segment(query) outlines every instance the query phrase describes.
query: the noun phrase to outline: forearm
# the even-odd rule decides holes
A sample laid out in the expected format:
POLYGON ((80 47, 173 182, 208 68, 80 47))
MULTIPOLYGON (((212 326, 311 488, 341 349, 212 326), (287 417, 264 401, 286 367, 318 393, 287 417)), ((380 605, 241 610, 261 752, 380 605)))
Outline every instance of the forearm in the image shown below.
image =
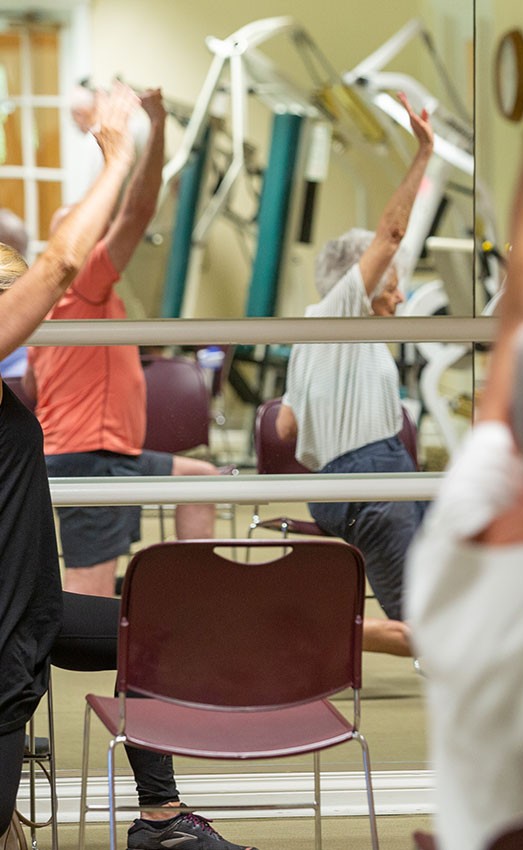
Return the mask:
POLYGON ((122 156, 114 156, 105 165, 101 173, 81 203, 73 207, 48 242, 46 251, 36 262, 34 267, 39 271, 40 260, 45 266, 45 274, 40 275, 51 291, 51 296, 56 300, 78 273, 90 252, 104 234, 119 197, 123 183, 129 171, 132 160, 131 155, 122 152, 122 156))
POLYGON ((130 181, 125 193, 121 208, 123 214, 128 220, 140 222, 143 232, 155 210, 158 195, 161 185, 162 173, 164 161, 164 120, 156 119, 152 123, 144 152, 137 163, 130 181))
POLYGON ((511 212, 509 235, 511 249, 508 260, 508 270, 500 310, 500 336, 505 329, 509 329, 523 321, 523 159, 520 166, 520 171, 514 193, 511 212))
POLYGON ((279 410, 275 425, 276 432, 279 438, 285 442, 289 442, 296 440, 298 431, 296 419, 292 408, 282 403, 279 410))
POLYGON ((432 153, 432 145, 421 145, 408 171, 401 183, 391 197, 386 205, 378 224, 376 231, 378 238, 391 243, 392 248, 397 248, 405 234, 414 202, 419 189, 432 153))
POLYGON ((512 248, 509 256, 507 276, 500 304, 496 344, 490 360, 488 377, 481 401, 479 415, 479 419, 495 419, 510 422, 515 379, 522 377, 515 374, 516 359, 514 347, 516 332, 523 321, 523 161, 514 192, 510 228, 510 237, 512 248))
POLYGON ((99 99, 98 124, 92 131, 102 150, 104 157, 104 168, 86 196, 63 221, 51 238, 46 249, 30 269, 25 272, 15 284, 2 293, 0 304, 0 357, 4 357, 24 341, 32 333, 77 274, 90 252, 105 230, 133 158, 132 142, 128 128, 129 118, 137 105, 136 95, 122 83, 115 83, 110 93, 105 91, 99 99))
POLYGON ((151 122, 150 130, 145 147, 138 160, 116 217, 105 239, 107 249, 116 270, 121 273, 125 268, 144 233, 154 213, 161 184, 164 156, 164 135, 165 115, 160 90, 152 90, 142 96, 142 105, 148 115, 151 122))

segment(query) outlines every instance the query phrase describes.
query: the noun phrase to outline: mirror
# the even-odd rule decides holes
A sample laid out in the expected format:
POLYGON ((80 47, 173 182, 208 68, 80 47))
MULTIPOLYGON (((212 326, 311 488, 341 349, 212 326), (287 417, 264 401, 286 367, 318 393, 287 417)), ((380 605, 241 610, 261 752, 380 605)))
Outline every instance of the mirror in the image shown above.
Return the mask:
MULTIPOLYGON (((65 176, 64 202, 74 200, 84 191, 92 160, 85 138, 71 120, 65 96, 59 117, 56 96, 70 94, 69 78, 89 76, 94 84, 107 84, 116 74, 142 89, 152 77, 161 84, 170 109, 168 153, 171 164, 188 137, 187 122, 201 98, 218 47, 206 48, 205 37, 226 38, 239 31, 256 45, 240 55, 241 73, 249 75, 250 91, 244 114, 231 88, 236 72, 226 60, 212 102, 210 136, 201 144, 206 121, 195 123, 202 176, 196 190, 198 210, 192 208, 183 182, 174 177, 145 240, 129 266, 121 287, 130 317, 180 316, 302 315, 305 305, 315 299, 312 259, 323 242, 353 225, 374 227, 385 202, 400 179, 412 150, 411 138, 391 117, 396 105, 388 95, 404 83, 422 86, 412 99, 438 101, 433 120, 441 132, 446 153, 432 176, 432 187, 412 236, 415 256, 422 256, 409 292, 431 279, 441 283, 446 308, 456 315, 471 315, 476 294, 464 281, 470 279, 472 262, 464 248, 435 241, 426 257, 425 235, 466 239, 472 231, 471 118, 473 110, 473 4, 436 3, 432 0, 402 0, 391 15, 383 15, 382 3, 372 0, 359 21, 331 0, 328 11, 291 1, 267 38, 254 37, 242 3, 231 0, 219 11, 207 0, 194 11, 189 2, 161 8, 144 30, 140 9, 130 10, 124 26, 130 40, 139 33, 144 50, 129 51, 126 37, 116 46, 108 35, 118 13, 113 3, 95 3, 92 10, 93 67, 74 56, 90 49, 74 16, 64 46, 74 52, 59 70, 60 28, 65 13, 47 10, 50 24, 24 20, 22 4, 17 4, 17 25, 29 28, 34 67, 32 95, 47 99, 35 102, 36 166, 54 167, 60 117, 63 139, 65 176), (212 214, 231 160, 234 133, 241 141, 242 171, 217 214, 212 214), (180 245, 170 246, 180 231, 196 233, 196 243, 180 269, 180 245), (378 51, 384 54, 370 66, 367 60, 378 51), (155 45, 153 68, 147 44, 155 45)), ((28 121, 27 109, 15 99, 22 93, 22 48, 12 31, 2 33, 2 76, 7 108, 4 127, 9 142, 6 165, 18 168, 25 162, 21 143, 21 120, 28 121)), ((35 249, 45 238, 58 184, 47 176, 33 186, 13 183, 14 172, 4 172, 15 197, 8 196, 9 203, 28 219, 35 249), (36 187, 38 201, 33 210, 24 209, 36 187)), ((265 0, 256 7, 257 21, 275 16, 273 4, 265 0)))
MULTIPOLYGON (((516 0, 494 5, 488 0, 397 0, 392 4, 369 0, 359 7, 330 0, 322 4, 288 0, 284 11, 301 23, 337 74, 352 70, 416 19, 422 20, 424 36, 412 38, 382 69, 419 81, 446 111, 441 118, 448 140, 467 153, 466 127, 474 110, 474 32, 476 28, 476 85, 482 96, 476 99, 477 164, 481 187, 476 203, 485 241, 503 244, 502 223, 508 202, 510 178, 505 175, 504 159, 513 161, 520 143, 519 130, 504 123, 493 107, 490 76, 495 35, 518 19, 516 0)), ((302 316, 306 305, 316 300, 313 277, 314 256, 324 241, 355 225, 374 227, 388 197, 403 174, 413 145, 404 130, 387 122, 388 150, 366 108, 357 109, 352 101, 338 106, 344 117, 337 122, 304 120, 295 162, 300 176, 289 196, 288 225, 282 250, 282 273, 274 308, 280 316, 302 316), (326 138, 323 124, 334 138, 328 163, 315 163, 312 153, 321 154, 326 138), (304 178, 326 175, 322 182, 304 178), (362 139, 362 124, 370 138, 362 139)), ((57 75, 49 83, 55 90, 34 92, 39 96, 66 94, 70 81, 90 74, 95 83, 106 84, 117 73, 137 87, 159 84, 183 120, 169 119, 168 142, 170 157, 181 147, 184 127, 204 83, 212 58, 203 41, 210 34, 224 39, 253 18, 240 0, 163 3, 151 0, 149 15, 143 16, 143 4, 122 4, 108 0, 90 3, 92 48, 83 39, 87 31, 79 12, 72 26, 43 0, 39 6, 68 27, 68 46, 81 46, 70 59, 67 82, 57 75), (92 66, 81 58, 92 54, 92 66)), ((265 170, 276 135, 274 115, 259 95, 271 95, 262 85, 257 96, 251 95, 245 131, 248 172, 202 243, 193 251, 188 284, 184 286, 179 311, 189 317, 244 316, 248 299, 252 267, 256 254, 255 226, 265 170)), ((407 303, 411 316, 449 312, 458 316, 480 314, 494 294, 499 270, 490 256, 483 266, 473 260, 469 241, 474 231, 473 178, 464 155, 461 168, 449 163, 434 175, 442 190, 427 212, 432 247, 420 257, 407 303)), ((400 372, 402 392, 420 416, 420 463, 425 470, 441 469, 472 415, 475 378, 483 367, 483 352, 474 359, 466 346, 404 344, 392 347, 400 372)), ((255 402, 283 392, 287 354, 285 345, 250 349, 235 359, 223 392, 214 397, 213 441, 218 463, 253 464, 251 436, 255 402)), ((417 682, 406 659, 399 681, 376 662, 376 675, 369 692, 379 736, 384 707, 393 719, 402 750, 391 754, 384 739, 373 751, 374 767, 398 770, 424 766, 422 709, 417 682), (405 712, 406 700, 412 697, 416 716, 405 712)), ((180 214, 180 185, 174 182, 152 227, 129 267, 121 288, 131 318, 162 316, 163 285, 169 261, 173 218, 180 214)), ((21 112, 10 98, 0 130, 13 128, 16 142, 0 169, 3 196, 2 202, 27 215, 36 251, 46 237, 45 224, 56 201, 56 182, 46 181, 48 196, 25 183, 21 170, 21 112), (31 210, 24 208, 28 196, 34 198, 31 210)), ((295 79, 309 92, 330 76, 308 52, 306 64, 288 38, 281 35, 259 48, 283 77, 295 79)), ((213 153, 204 172, 203 197, 209 201, 220 184, 231 155, 229 95, 221 93, 221 114, 213 124, 213 153)), ((11 63, 13 73, 20 73, 18 47, 7 30, 0 32, 0 98, 21 94, 21 89, 4 91, 2 70, 11 63)), ((60 110, 65 138, 80 152, 82 139, 71 123, 64 102, 52 106, 60 110)), ((38 114, 39 138, 52 141, 58 122, 38 114)), ((267 0, 256 3, 257 20, 281 13, 280 5, 267 0)), ((0 10, 11 9, 24 27, 22 1, 0 0, 0 10)), ((50 152, 46 160, 43 145, 38 166, 55 165, 50 152)), ((287 151, 292 145, 291 127, 285 127, 287 151)), ((52 37, 38 51, 53 49, 52 37)), ((80 170, 73 156, 69 171, 80 170)), ((54 69, 46 57, 48 73, 54 69)))
MULTIPOLYGON (((402 0, 391 15, 384 15, 381 0, 369 0, 360 21, 330 0, 329 13, 291 1, 286 11, 314 41, 285 29, 257 46, 256 61, 247 66, 253 82, 246 116, 242 152, 248 166, 189 258, 188 274, 172 313, 191 317, 236 316, 273 310, 280 316, 302 316, 306 305, 317 300, 313 268, 315 254, 325 240, 355 224, 374 227, 386 201, 403 174, 413 150, 412 138, 389 116, 395 102, 385 94, 413 81, 423 86, 422 94, 439 102, 433 118, 445 146, 445 157, 431 176, 434 189, 425 208, 420 203, 409 238, 421 256, 407 291, 406 314, 478 315, 492 298, 500 271, 493 262, 475 263, 470 248, 474 226, 469 123, 473 108, 473 5, 423 0, 402 0), (297 119, 300 126, 295 142, 294 179, 288 187, 289 206, 282 220, 285 232, 281 247, 279 285, 269 298, 272 281, 265 275, 275 232, 258 248, 255 227, 271 156, 293 147, 293 126, 287 127, 275 104, 295 99, 300 114, 306 99, 311 111, 297 119), (379 50, 388 52, 372 67, 360 65, 379 50), (259 273, 257 300, 252 291, 253 265, 259 273), (432 236, 422 248, 420 219, 432 236), (340 91, 341 76, 351 89, 340 91)), ((203 0, 196 12, 187 1, 173 9, 163 6, 140 35, 140 51, 128 50, 139 23, 131 9, 122 24, 129 36, 115 43, 111 36, 119 11, 113 2, 96 4, 92 10, 93 82, 105 83, 117 74, 139 88, 152 82, 161 84, 172 113, 168 131, 169 159, 182 149, 189 119, 210 69, 213 54, 205 45, 206 35, 226 38, 246 25, 244 6, 231 0, 222 8, 203 0)), ((449 421, 472 409, 472 360, 470 352, 434 344, 395 346, 406 395, 428 411, 442 463, 458 436, 449 421), (422 383, 422 371, 433 377, 422 383)), ((172 271, 171 235, 180 218, 181 182, 173 178, 170 191, 163 195, 158 215, 119 284, 130 317, 156 316, 164 312, 164 280, 172 271)), ((281 391, 288 347, 250 348, 237 352, 217 417, 228 419, 239 461, 248 449, 255 401, 281 391)), ((213 109, 211 149, 205 164, 196 223, 218 191, 231 160, 231 93, 218 90, 213 109)), ((37 97, 59 89, 57 33, 60 14, 49 8, 50 23, 43 35, 34 20, 24 22, 18 3, 17 20, 33 33, 33 80, 37 97)), ((486 241, 494 233, 504 186, 497 178, 497 165, 481 153, 476 209, 486 241)), ((22 93, 22 58, 9 30, 2 34, 2 61, 13 96, 22 93)), ((53 166, 51 139, 56 135, 56 115, 49 119, 38 101, 36 112, 39 134, 38 166, 53 166)), ((18 145, 7 150, 7 165, 15 167, 22 161, 20 108, 6 116, 5 129, 14 128, 18 145)), ((45 181, 37 186, 42 221, 56 202, 56 183, 45 181)), ((494 133, 490 107, 479 106, 482 139, 494 133)), ((492 37, 491 20, 479 9, 478 38, 492 37)), ((21 181, 7 171, 5 185, 26 198, 21 181)), ((275 9, 266 1, 256 7, 256 21, 271 17, 275 9)), ((67 138, 75 145, 81 140, 67 114, 67 138)), ((489 72, 481 62, 477 72, 483 90, 489 72)), ((273 182, 267 210, 281 199, 273 182)), ((32 239, 45 239, 42 226, 32 239)), ((70 44, 81 37, 72 28, 70 44)))
MULTIPOLYGON (((295 167, 299 177, 289 191, 285 236, 282 247, 280 279, 273 306, 277 316, 300 316, 317 297, 314 285, 314 257, 324 241, 355 225, 374 227, 386 201, 401 178, 414 148, 410 136, 388 118, 386 94, 414 80, 439 104, 434 118, 447 157, 432 169, 429 197, 419 206, 409 238, 420 257, 407 293, 406 313, 412 316, 431 314, 471 315, 482 312, 498 285, 494 268, 487 276, 474 261, 471 238, 474 231, 474 209, 472 161, 473 67, 473 4, 440 3, 433 0, 400 3, 391 15, 383 15, 381 2, 371 0, 360 19, 331 1, 328 13, 292 1, 285 9, 314 38, 314 49, 298 45, 283 32, 257 47, 272 65, 248 66, 263 82, 249 99, 245 129, 247 169, 198 245, 193 247, 186 281, 171 302, 173 316, 240 316, 270 302, 268 294, 271 257, 267 259, 267 243, 257 245, 255 224, 265 183, 260 172, 266 170, 275 146, 292 146, 294 129, 268 107, 270 99, 288 101, 295 84, 310 94, 326 87, 334 75, 349 72, 386 44, 391 56, 376 65, 390 76, 375 81, 376 97, 385 95, 385 104, 378 108, 368 93, 368 85, 354 84, 355 102, 340 102, 331 91, 323 92, 322 110, 332 97, 339 121, 303 118, 295 167), (330 152, 321 183, 306 179, 312 168, 307 156, 321 158, 322 128, 331 136, 330 152), (432 237, 429 251, 419 242, 423 226, 432 237), (257 301, 251 287, 255 274, 261 293, 257 301)), ((423 438, 427 469, 441 469, 470 417, 473 403, 471 349, 434 345, 396 347, 406 393, 427 413, 428 432, 423 438)), ((170 64, 161 69, 163 89, 171 98, 196 102, 211 64, 212 55, 204 46, 205 35, 226 37, 246 24, 244 10, 236 3, 227 3, 228 20, 208 3, 195 21, 187 6, 169 29, 170 57, 192 73, 175 78, 170 64), (184 36, 186 26, 197 44, 188 57, 184 36)), ((265 398, 273 380, 280 391, 281 349, 243 350, 233 361, 234 388, 226 386, 227 421, 238 421, 238 442, 248 448, 253 415, 252 397, 265 398), (259 373, 267 384, 258 393, 259 373)), ((155 275, 155 256, 162 254, 171 273, 167 234, 159 233, 159 238, 136 253, 123 285, 131 315, 162 313, 162 276, 155 275), (141 307, 146 276, 149 306, 141 307)), ((213 126, 212 150, 206 162, 196 226, 203 221, 231 160, 231 95, 223 92, 217 105, 224 117, 213 126)), ((107 78, 118 70, 127 76, 128 56, 116 53, 107 36, 112 9, 102 3, 96 10, 94 35, 98 46, 97 75, 107 78)), ((490 184, 487 179, 478 209, 488 237, 494 227, 490 219, 490 184)), ((145 60, 136 56, 132 69, 133 81, 146 81, 150 73, 145 60)), ((274 15, 274 6, 261 2, 256 9, 257 20, 274 15)), ((179 151, 184 135, 179 127, 172 137, 172 152, 179 151)), ((179 217, 182 187, 178 186, 173 212, 179 217)), ((154 29, 161 46, 166 36, 154 29)), ((316 177, 323 168, 316 161, 316 177)))
MULTIPOLYGON (((174 202, 174 238, 192 222, 197 236, 186 275, 169 253, 169 233, 161 217, 155 234, 157 245, 144 246, 130 265, 123 289, 131 314, 197 316, 302 315, 306 305, 315 299, 313 258, 324 241, 355 225, 374 228, 386 201, 401 178, 413 150, 412 139, 390 116, 396 105, 387 93, 412 84, 413 100, 438 102, 433 119, 441 135, 443 156, 435 164, 409 238, 416 256, 422 255, 408 294, 429 282, 437 281, 442 309, 455 315, 472 315, 476 299, 483 306, 487 299, 481 279, 472 287, 472 257, 468 241, 473 230, 472 135, 473 90, 473 5, 405 2, 383 19, 381 3, 371 2, 365 13, 375 26, 359 25, 333 3, 327 22, 320 12, 292 2, 287 11, 313 39, 312 45, 281 31, 259 45, 254 66, 248 50, 242 57, 243 68, 254 80, 246 108, 243 159, 245 166, 216 217, 212 210, 230 164, 232 121, 239 118, 239 105, 228 89, 212 102, 222 117, 214 121, 204 158, 198 209, 192 218, 182 177, 174 202), (360 65, 379 49, 388 52, 374 67, 360 65), (310 115, 280 116, 274 109, 303 110, 307 101, 310 115), (162 275, 157 281, 153 269, 160 265, 172 290, 165 299, 162 275), (295 174, 286 188, 278 169, 295 174), (424 243, 425 234, 434 236, 429 254, 424 243), (144 296, 142 282, 145 274, 152 283, 144 296), (349 79, 347 91, 340 86, 349 79)), ((246 24, 244 14, 230 2, 230 25, 210 11, 195 22, 187 11, 178 24, 172 54, 184 64, 184 51, 176 47, 187 25, 201 46, 192 61, 192 103, 196 102, 211 65, 212 54, 203 45, 208 33, 225 38, 246 24)), ((100 77, 113 75, 120 61, 125 79, 127 58, 115 57, 104 36, 110 10, 99 7, 95 20, 100 77)), ((167 94, 187 101, 188 87, 185 75, 178 82, 165 67, 163 85, 167 94)), ((133 60, 133 76, 146 79, 150 69, 133 60)), ((261 3, 256 10, 257 20, 272 15, 272 5, 261 3)), ((412 303, 412 311, 432 310, 432 298, 412 303)), ((183 136, 179 127, 170 152, 179 152, 183 136)), ((225 62, 223 80, 227 87, 231 72, 225 62)))

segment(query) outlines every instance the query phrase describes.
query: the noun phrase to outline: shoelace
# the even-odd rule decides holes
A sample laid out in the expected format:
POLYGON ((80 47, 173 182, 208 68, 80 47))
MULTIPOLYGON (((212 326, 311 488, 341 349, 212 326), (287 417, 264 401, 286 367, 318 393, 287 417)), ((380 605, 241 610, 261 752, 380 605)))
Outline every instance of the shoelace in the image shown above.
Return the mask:
POLYGON ((222 837, 215 829, 211 827, 209 820, 203 817, 197 815, 193 813, 189 813, 178 816, 180 821, 187 821, 191 824, 195 826, 200 827, 203 831, 215 836, 222 838, 222 837))

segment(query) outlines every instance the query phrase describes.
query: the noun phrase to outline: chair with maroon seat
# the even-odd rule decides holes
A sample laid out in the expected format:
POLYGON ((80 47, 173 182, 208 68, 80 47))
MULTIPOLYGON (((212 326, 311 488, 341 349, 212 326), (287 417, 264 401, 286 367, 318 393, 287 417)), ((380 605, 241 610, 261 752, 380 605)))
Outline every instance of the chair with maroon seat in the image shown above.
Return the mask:
POLYGON ((170 358, 156 357, 143 361, 147 395, 146 435, 143 448, 175 454, 201 446, 209 446, 209 396, 201 367, 192 359, 185 357, 174 357, 170 358))
MULTIPOLYGON (((257 474, 299 474, 311 472, 295 459, 296 441, 282 441, 276 431, 276 421, 281 404, 281 398, 275 398, 267 401, 258 407, 255 420, 254 431, 254 442, 256 458, 257 474)), ((324 536, 325 532, 312 520, 304 520, 283 516, 262 520, 258 514, 259 506, 255 505, 248 531, 248 538, 258 528, 262 528, 280 532, 285 539, 290 533, 314 536, 324 536)))
MULTIPOLYGON (((145 378, 147 395, 145 449, 176 454, 203 446, 209 449, 210 438, 209 427, 211 414, 209 392, 202 369, 196 361, 188 357, 179 356, 171 358, 155 357, 142 359, 145 378)), ((235 505, 224 505, 221 512, 222 518, 229 520, 231 524, 231 534, 235 537, 235 505)), ((161 541, 166 539, 163 505, 158 505, 161 541)), ((229 468, 223 472, 233 470, 229 468)))
POLYGON ((319 750, 353 740, 361 745, 373 850, 378 848, 368 745, 360 730, 362 662, 362 632, 365 580, 363 560, 358 549, 338 540, 287 540, 283 554, 281 540, 183 540, 153 545, 137 553, 128 568, 123 587, 118 646, 117 698, 87 694, 80 810, 80 850, 85 839, 91 715, 93 711, 112 735, 108 749, 109 807, 112 850, 116 850, 115 812, 130 809, 115 802, 115 748, 124 743, 168 754, 207 759, 270 759, 312 753, 314 769, 310 800, 282 801, 278 790, 274 802, 205 807, 223 810, 313 810, 315 818, 316 850, 321 849, 321 826, 319 750), (346 720, 329 698, 348 687, 354 694, 353 720, 346 720), (229 559, 231 548, 252 553, 249 562, 229 559), (128 691, 142 696, 127 699, 128 691))
MULTIPOLYGON (((255 422, 255 431, 254 438, 257 468, 258 474, 296 474, 311 472, 295 458, 296 441, 282 441, 276 431, 276 421, 281 403, 281 398, 274 398, 258 406, 255 422)), ((305 535, 322 536, 326 533, 312 520, 303 520, 282 516, 262 520, 259 515, 257 505, 255 507, 248 531, 249 538, 258 527, 279 532, 285 537, 290 533, 305 535)), ((403 405, 403 425, 400 437, 418 469, 417 453, 417 429, 407 410, 403 405)))

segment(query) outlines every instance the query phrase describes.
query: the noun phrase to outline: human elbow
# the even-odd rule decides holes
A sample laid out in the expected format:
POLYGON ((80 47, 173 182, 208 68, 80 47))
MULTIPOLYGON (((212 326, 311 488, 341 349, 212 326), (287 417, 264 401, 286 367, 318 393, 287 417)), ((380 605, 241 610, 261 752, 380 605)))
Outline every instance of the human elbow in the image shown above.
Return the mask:
POLYGON ((399 247, 406 233, 406 226, 399 225, 398 223, 391 223, 386 230, 385 237, 392 251, 395 252, 399 247))
POLYGON ((275 425, 276 432, 280 440, 284 442, 290 442, 296 439, 297 435, 297 427, 293 417, 291 416, 281 416, 277 418, 275 425))

